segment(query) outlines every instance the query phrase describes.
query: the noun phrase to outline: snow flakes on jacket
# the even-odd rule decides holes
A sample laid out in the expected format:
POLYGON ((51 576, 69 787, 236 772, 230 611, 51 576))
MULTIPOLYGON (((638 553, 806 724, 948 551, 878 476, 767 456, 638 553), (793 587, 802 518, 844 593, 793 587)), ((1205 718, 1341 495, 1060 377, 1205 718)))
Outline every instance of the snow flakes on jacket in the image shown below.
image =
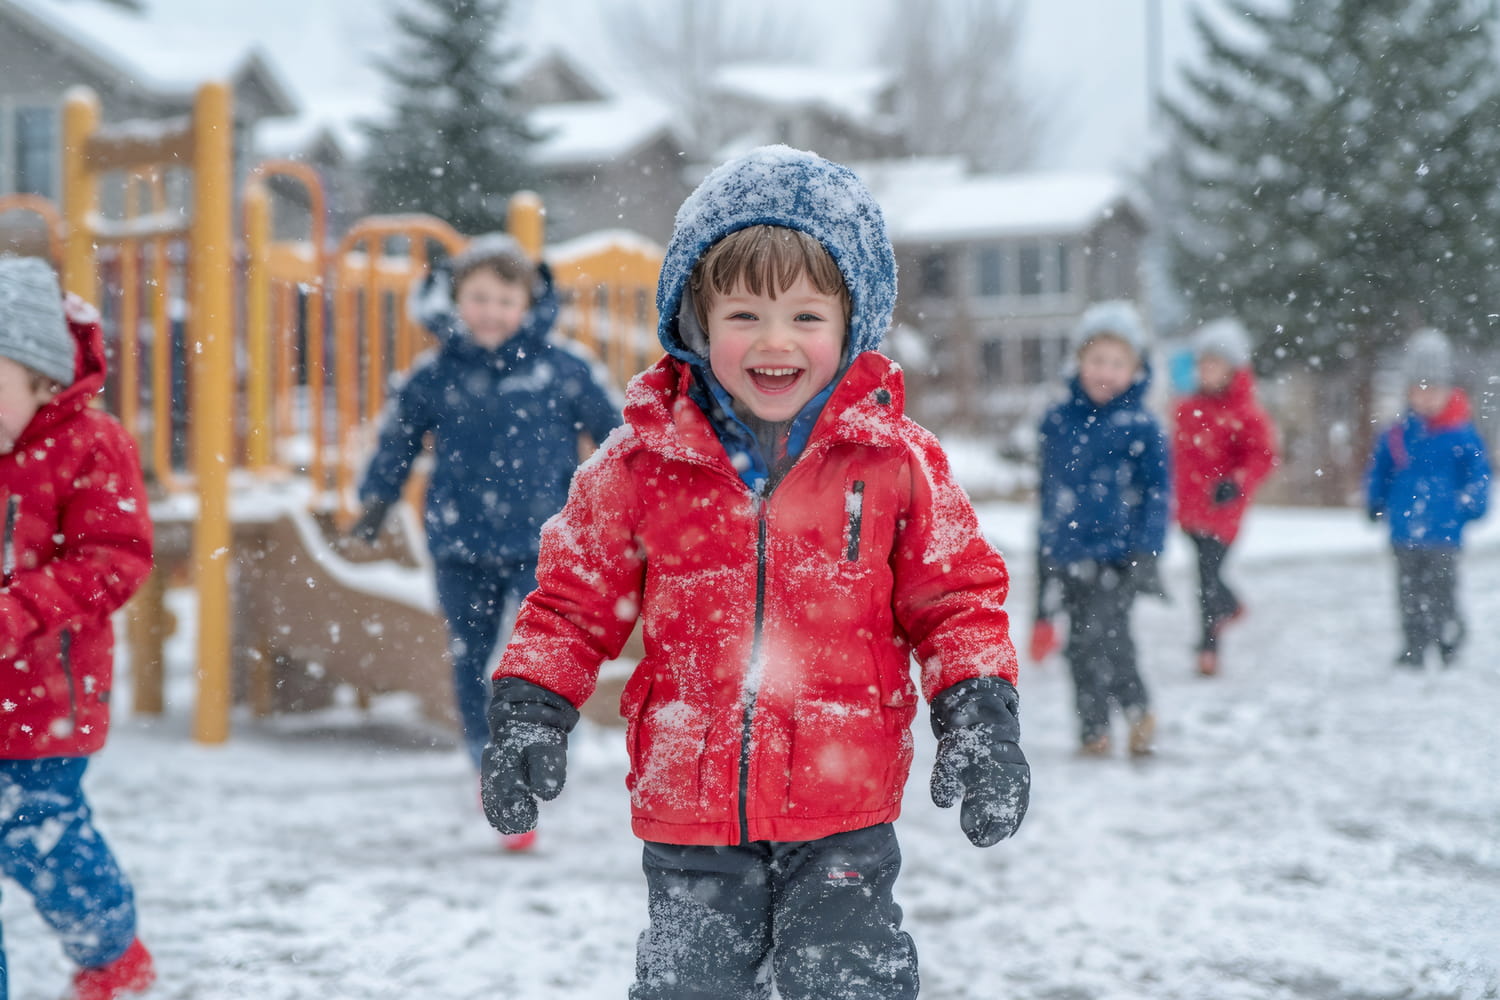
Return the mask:
POLYGON ((908 663, 916 655, 926 697, 976 675, 1016 679, 1016 661, 1003 604, 1009 584, 1004 562, 980 534, 976 518, 934 437, 903 415, 904 389, 899 368, 878 353, 865 352, 837 384, 802 456, 764 498, 743 484, 700 407, 691 400, 691 366, 668 357, 632 381, 627 398, 627 429, 616 431, 576 477, 567 507, 544 528, 537 589, 524 604, 496 676, 520 676, 581 704, 593 689, 601 661, 618 655, 640 614, 646 652, 620 699, 627 725, 633 829, 643 839, 683 844, 732 844, 748 840, 808 840, 893 820, 913 757, 910 727, 920 697, 908 663))
POLYGON ((620 421, 618 409, 588 361, 549 337, 559 307, 549 273, 542 265, 536 299, 520 330, 494 350, 478 346, 451 311, 451 303, 422 317, 442 346, 415 368, 397 394, 382 426, 379 444, 359 489, 361 501, 395 502, 428 433, 432 434, 436 458, 427 495, 424 522, 433 559, 469 562, 527 560, 535 556, 541 524, 563 506, 577 461, 580 430, 601 441, 620 421))
POLYGON ((1455 388, 1442 412, 1428 421, 1412 411, 1378 438, 1366 476, 1366 504, 1370 517, 1383 517, 1389 524, 1392 544, 1399 547, 1461 547, 1464 526, 1485 515, 1491 472, 1483 440, 1472 421, 1467 394, 1455 388))
POLYGON ((3 576, 0 580, 0 760, 89 755, 105 745, 113 667, 113 634, 109 615, 123 605, 150 572, 152 535, 146 492, 135 446, 126 430, 111 416, 87 405, 105 384, 105 358, 97 311, 70 297, 68 326, 79 346, 74 383, 38 411, 8 454, 0 455, 0 511, 3 515, 3 576))
POLYGON ((1142 402, 1149 383, 1149 369, 1137 381, 1115 398, 1099 406, 1089 398, 1076 376, 1069 381, 1070 397, 1049 410, 1040 425, 1040 497, 1039 552, 1045 564, 1063 566, 1088 560, 1117 564, 1137 553, 1159 554, 1163 548, 1169 509, 1168 456, 1163 431, 1142 402))

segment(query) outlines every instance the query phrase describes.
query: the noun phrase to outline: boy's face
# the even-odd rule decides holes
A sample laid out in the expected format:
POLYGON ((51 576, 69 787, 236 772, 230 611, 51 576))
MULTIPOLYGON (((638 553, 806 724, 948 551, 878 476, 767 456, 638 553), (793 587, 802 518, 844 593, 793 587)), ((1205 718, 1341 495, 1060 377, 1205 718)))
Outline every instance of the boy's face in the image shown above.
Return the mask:
POLYGON ((530 306, 529 291, 522 284, 504 279, 493 271, 481 268, 466 276, 457 289, 455 304, 459 318, 470 332, 475 343, 487 349, 497 348, 518 330, 530 306))
POLYGON ((1213 395, 1223 392, 1228 386, 1234 373, 1233 367, 1225 360, 1213 354, 1205 354, 1199 355, 1196 367, 1199 390, 1209 395, 1213 395))
POLYGON ((16 441, 40 408, 52 399, 54 394, 49 387, 35 387, 33 374, 22 365, 8 358, 0 357, 0 454, 8 454, 13 451, 16 441))
POLYGON ((1452 391, 1450 387, 1428 383, 1415 383, 1409 389, 1408 396, 1410 408, 1423 419, 1431 419, 1437 416, 1445 407, 1449 400, 1452 391))
POLYGON ((1134 350, 1123 340, 1114 336, 1106 335, 1094 338, 1082 348, 1079 354, 1079 379, 1088 398, 1097 405, 1102 405, 1114 399, 1131 386, 1139 368, 1139 360, 1134 350))
POLYGON ((790 288, 773 298, 768 294, 752 295, 741 282, 730 294, 715 297, 708 311, 709 360, 712 371, 726 390, 759 418, 773 423, 790 420, 833 379, 840 366, 847 321, 840 297, 820 292, 803 274, 790 288))

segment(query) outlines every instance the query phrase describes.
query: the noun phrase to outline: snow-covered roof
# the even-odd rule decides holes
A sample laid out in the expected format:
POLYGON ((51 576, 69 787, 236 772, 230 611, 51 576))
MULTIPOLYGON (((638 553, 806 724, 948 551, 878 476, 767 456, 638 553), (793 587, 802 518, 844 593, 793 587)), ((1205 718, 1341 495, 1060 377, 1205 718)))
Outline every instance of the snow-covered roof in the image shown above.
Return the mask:
POLYGON ((882 70, 851 70, 800 64, 746 62, 724 65, 713 75, 712 88, 721 95, 744 98, 769 107, 800 108, 821 108, 855 121, 868 122, 879 114, 879 98, 893 83, 892 75, 882 70))
POLYGON ((661 136, 671 134, 672 115, 669 108, 661 102, 644 95, 632 95, 607 100, 561 103, 540 106, 531 114, 530 122, 544 137, 533 149, 533 162, 542 167, 564 167, 596 164, 627 157, 661 136))
POLYGON ((944 241, 1003 236, 1017 236, 1083 232, 1124 204, 1137 211, 1128 181, 1120 175, 1108 172, 1074 171, 998 175, 964 175, 953 160, 936 160, 884 165, 862 165, 857 168, 881 204, 893 242, 944 241))
POLYGON ((305 4, 295 5, 285 0, 271 0, 253 5, 219 5, 209 19, 198 0, 153 0, 142 13, 100 0, 0 0, 0 13, 8 8, 64 42, 82 50, 79 55, 139 87, 163 96, 187 96, 198 85, 210 79, 240 80, 252 76, 264 87, 277 110, 289 114, 298 104, 267 52, 275 51, 274 63, 280 67, 287 59, 280 45, 282 32, 269 29, 267 23, 275 18, 265 7, 285 4, 289 18, 304 17, 305 4))

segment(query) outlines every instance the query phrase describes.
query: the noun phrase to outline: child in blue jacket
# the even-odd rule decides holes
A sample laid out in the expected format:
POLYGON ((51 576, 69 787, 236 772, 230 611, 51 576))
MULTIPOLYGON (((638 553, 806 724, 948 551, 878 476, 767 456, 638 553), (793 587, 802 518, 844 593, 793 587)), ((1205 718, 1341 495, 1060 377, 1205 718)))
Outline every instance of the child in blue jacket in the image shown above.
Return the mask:
POLYGON ((1490 469, 1483 442, 1471 420, 1469 402, 1463 390, 1455 387, 1451 349, 1443 333, 1429 329, 1416 333, 1407 345, 1405 363, 1409 412, 1377 439, 1366 479, 1367 512, 1371 520, 1386 520, 1397 565, 1397 588, 1404 643, 1396 665, 1421 669, 1428 648, 1435 646, 1444 666, 1452 665, 1463 642, 1465 627, 1456 601, 1457 572, 1464 525, 1486 513, 1490 469))
POLYGON ((1130 629, 1130 613, 1135 594, 1160 592, 1155 562, 1164 545, 1169 503, 1168 454, 1163 430, 1142 403, 1151 377, 1143 358, 1146 329, 1131 303, 1114 301, 1091 305, 1074 331, 1078 368, 1069 380, 1069 397, 1049 410, 1040 426, 1040 496, 1037 632, 1051 631, 1049 598, 1057 590, 1069 622, 1066 655, 1074 683, 1082 752, 1095 757, 1109 754, 1111 706, 1121 709, 1129 725, 1128 747, 1133 756, 1151 753, 1155 725, 1130 629))
POLYGON ((586 360, 548 337, 558 313, 558 300, 546 264, 533 264, 517 243, 503 233, 479 237, 451 261, 451 299, 441 270, 431 276, 413 306, 420 320, 440 341, 439 349, 418 363, 395 397, 382 426, 379 443, 358 491, 365 511, 352 533, 373 541, 430 434, 435 460, 426 497, 425 528, 435 568, 438 598, 448 624, 457 706, 469 755, 477 767, 487 737, 488 666, 501 635, 524 596, 533 589, 541 525, 564 505, 584 434, 597 444, 621 421, 619 406, 586 360))

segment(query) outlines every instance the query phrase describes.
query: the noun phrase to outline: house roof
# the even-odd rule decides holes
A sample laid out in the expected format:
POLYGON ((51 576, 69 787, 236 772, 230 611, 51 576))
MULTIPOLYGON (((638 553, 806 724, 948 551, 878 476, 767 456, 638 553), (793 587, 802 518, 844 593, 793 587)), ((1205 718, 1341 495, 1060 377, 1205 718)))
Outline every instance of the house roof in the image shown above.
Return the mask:
POLYGON ((269 38, 248 30, 241 32, 239 22, 252 22, 259 5, 227 5, 216 11, 211 25, 193 0, 154 0, 145 14, 99 0, 0 0, 0 19, 8 17, 50 38, 61 48, 130 86, 168 102, 189 99, 194 89, 206 79, 226 79, 242 90, 252 88, 265 100, 264 114, 294 114, 298 102, 264 53, 272 48, 269 38))
POLYGON ((994 175, 965 175, 956 159, 935 159, 855 166, 882 206, 893 242, 944 242, 974 239, 1083 232, 1116 212, 1127 211, 1139 218, 1144 214, 1128 180, 1119 174, 1097 171, 1072 171, 994 175))
POLYGON ((714 74, 711 86, 720 95, 737 97, 770 107, 821 109, 868 126, 880 116, 880 99, 895 84, 892 75, 884 70, 847 70, 803 64, 743 62, 725 65, 714 74))
POLYGON ((544 137, 533 149, 533 162, 542 167, 588 166, 628 157, 660 138, 674 136, 670 109, 663 103, 642 95, 603 100, 561 103, 539 106, 532 114, 530 122, 544 137))

